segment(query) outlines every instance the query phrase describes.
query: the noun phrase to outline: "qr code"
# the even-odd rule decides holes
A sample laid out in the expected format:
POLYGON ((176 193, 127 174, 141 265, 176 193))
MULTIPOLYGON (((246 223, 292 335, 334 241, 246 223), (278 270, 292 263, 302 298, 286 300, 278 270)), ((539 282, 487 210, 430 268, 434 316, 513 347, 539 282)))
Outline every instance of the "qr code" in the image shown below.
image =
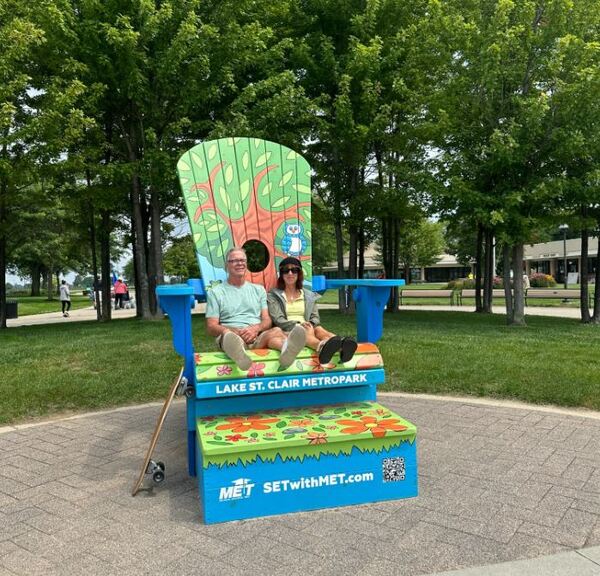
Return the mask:
POLYGON ((387 458, 383 459, 383 482, 393 482, 400 481, 405 479, 405 461, 403 457, 397 457, 393 458, 387 458))

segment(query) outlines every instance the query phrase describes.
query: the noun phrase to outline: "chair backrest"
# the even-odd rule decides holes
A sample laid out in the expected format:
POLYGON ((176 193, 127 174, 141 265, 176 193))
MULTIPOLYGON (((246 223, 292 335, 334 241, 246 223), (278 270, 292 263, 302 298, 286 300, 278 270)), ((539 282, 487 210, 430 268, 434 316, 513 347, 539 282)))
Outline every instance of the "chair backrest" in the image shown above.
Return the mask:
POLYGON ((306 285, 310 287, 312 283, 311 208, 310 167, 304 158, 291 149, 269 141, 253 138, 225 138, 198 144, 179 158, 177 168, 202 277, 206 289, 226 279, 225 254, 233 246, 246 247, 251 240, 262 243, 268 256, 265 269, 248 272, 248 281, 263 285, 267 290, 276 285, 278 263, 289 254, 302 260, 306 285))

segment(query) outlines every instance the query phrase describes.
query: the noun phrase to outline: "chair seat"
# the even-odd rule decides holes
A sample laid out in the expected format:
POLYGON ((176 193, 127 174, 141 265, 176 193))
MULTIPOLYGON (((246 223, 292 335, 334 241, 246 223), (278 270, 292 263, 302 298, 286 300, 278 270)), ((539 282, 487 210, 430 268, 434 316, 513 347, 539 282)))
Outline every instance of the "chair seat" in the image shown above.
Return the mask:
POLYGON ((322 366, 315 351, 305 348, 299 353, 294 363, 283 371, 279 365, 279 351, 267 349, 256 349, 247 353, 254 362, 248 371, 243 371, 238 368, 235 363, 222 352, 195 353, 196 377, 198 382, 238 379, 247 377, 278 376, 289 374, 350 371, 383 367, 383 360, 377 346, 370 343, 360 343, 354 356, 349 362, 341 363, 337 353, 330 363, 322 366))
POLYGON ((240 460, 243 465, 256 461, 259 456, 263 462, 268 461, 295 459, 310 456, 349 454, 355 448, 362 452, 388 450, 405 442, 413 443, 416 437, 416 427, 389 409, 375 402, 360 402, 325 406, 309 406, 265 411, 259 413, 202 417, 197 419, 197 430, 204 467, 211 465, 234 465, 240 460))

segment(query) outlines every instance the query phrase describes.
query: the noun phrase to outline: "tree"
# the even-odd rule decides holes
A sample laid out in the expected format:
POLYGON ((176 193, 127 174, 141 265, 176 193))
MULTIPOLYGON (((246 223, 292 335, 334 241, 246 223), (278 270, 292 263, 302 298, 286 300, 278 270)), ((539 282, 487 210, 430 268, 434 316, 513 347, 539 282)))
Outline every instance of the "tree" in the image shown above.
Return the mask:
POLYGON ((176 278, 181 282, 191 278, 200 278, 200 272, 195 255, 195 249, 194 244, 190 235, 172 239, 170 246, 166 250, 164 254, 164 266, 165 274, 176 278))

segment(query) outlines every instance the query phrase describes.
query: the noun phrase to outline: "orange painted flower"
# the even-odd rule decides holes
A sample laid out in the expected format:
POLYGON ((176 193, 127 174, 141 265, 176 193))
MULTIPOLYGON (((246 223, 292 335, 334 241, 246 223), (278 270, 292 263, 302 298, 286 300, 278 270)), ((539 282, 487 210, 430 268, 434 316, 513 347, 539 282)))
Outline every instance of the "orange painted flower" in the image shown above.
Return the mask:
POLYGON ((408 429, 405 425, 399 423, 398 419, 380 419, 370 416, 364 416, 357 420, 339 420, 335 422, 341 426, 348 426, 340 431, 342 433, 355 435, 367 432, 371 432, 374 438, 379 438, 384 437, 388 431, 393 431, 398 432, 408 429))
POLYGON ((248 438, 239 434, 235 434, 233 435, 229 435, 225 436, 225 438, 227 441, 236 442, 247 439, 248 438))
POLYGON ((270 351, 270 349, 266 348, 263 348, 259 349, 253 349, 252 352, 257 355, 260 356, 264 357, 269 355, 270 351))
POLYGON ((308 426, 314 423, 311 419, 298 419, 300 420, 296 420, 290 421, 290 425, 295 426, 308 426))
POLYGON ((327 443, 327 434, 322 432, 309 432, 306 436, 309 440, 309 445, 316 445, 323 444, 327 443))
POLYGON ((324 366, 320 364, 316 355, 314 355, 307 359, 302 362, 305 367, 309 368, 310 372, 321 372, 325 370, 324 366))
POLYGON ((241 433, 247 432, 251 430, 267 430, 272 427, 269 425, 280 421, 280 418, 265 418, 258 416, 250 416, 246 418, 242 417, 226 417, 227 423, 219 425, 215 428, 218 430, 231 430, 232 432, 241 433))

